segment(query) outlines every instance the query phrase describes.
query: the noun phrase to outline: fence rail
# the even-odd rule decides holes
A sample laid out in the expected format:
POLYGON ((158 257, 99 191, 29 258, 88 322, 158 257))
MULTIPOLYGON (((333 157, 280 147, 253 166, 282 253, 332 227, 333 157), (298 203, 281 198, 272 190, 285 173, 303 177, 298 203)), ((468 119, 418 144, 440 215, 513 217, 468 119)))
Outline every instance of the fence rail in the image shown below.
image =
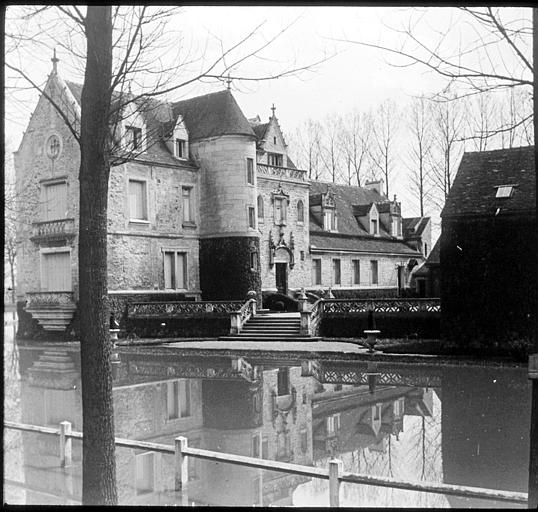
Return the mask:
MULTIPOLYGON (((143 441, 115 438, 115 444, 122 447, 159 452, 175 455, 175 490, 179 491, 188 485, 188 457, 196 458, 237 465, 329 480, 329 499, 331 508, 340 506, 339 489, 341 482, 353 483, 464 497, 524 504, 528 503, 528 495, 524 493, 479 488, 439 483, 402 481, 392 478, 344 472, 342 461, 336 459, 330 460, 328 469, 238 455, 189 447, 187 437, 177 437, 174 446, 170 445, 143 441)), ((70 439, 82 439, 84 434, 71 430, 71 423, 65 421, 60 423, 60 429, 18 423, 4 420, 4 428, 60 436, 60 456, 61 466, 68 466, 72 464, 70 439)))

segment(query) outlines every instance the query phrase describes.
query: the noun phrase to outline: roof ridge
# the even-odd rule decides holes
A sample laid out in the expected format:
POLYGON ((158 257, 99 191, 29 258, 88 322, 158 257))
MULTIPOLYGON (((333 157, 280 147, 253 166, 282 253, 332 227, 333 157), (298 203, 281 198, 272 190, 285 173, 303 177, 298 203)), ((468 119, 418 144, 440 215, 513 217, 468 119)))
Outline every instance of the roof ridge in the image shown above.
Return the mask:
POLYGON ((487 150, 479 151, 481 150, 468 151, 464 151, 464 155, 467 154, 475 154, 477 153, 483 155, 491 153, 502 152, 507 152, 519 150, 523 149, 527 149, 529 150, 534 149, 534 145, 526 145, 524 146, 520 146, 508 148, 502 148, 487 150))

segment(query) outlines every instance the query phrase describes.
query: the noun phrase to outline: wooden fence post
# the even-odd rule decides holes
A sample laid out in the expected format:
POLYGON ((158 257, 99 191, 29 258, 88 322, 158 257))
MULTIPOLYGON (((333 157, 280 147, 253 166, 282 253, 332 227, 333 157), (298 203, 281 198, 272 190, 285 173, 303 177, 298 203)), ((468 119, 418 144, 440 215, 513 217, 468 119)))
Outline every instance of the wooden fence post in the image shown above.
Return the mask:
POLYGON ((332 459, 334 460, 329 461, 329 502, 330 507, 340 507, 340 478, 343 472, 343 461, 336 459, 332 459))
POLYGON ((188 447, 188 443, 187 438, 180 436, 175 439, 175 491, 179 491, 183 490, 188 482, 188 457, 183 454, 183 450, 188 447))
POLYGON ((72 426, 71 422, 64 421, 60 423, 60 463, 61 467, 71 466, 72 462, 72 439, 67 435, 70 435, 72 431, 72 426))

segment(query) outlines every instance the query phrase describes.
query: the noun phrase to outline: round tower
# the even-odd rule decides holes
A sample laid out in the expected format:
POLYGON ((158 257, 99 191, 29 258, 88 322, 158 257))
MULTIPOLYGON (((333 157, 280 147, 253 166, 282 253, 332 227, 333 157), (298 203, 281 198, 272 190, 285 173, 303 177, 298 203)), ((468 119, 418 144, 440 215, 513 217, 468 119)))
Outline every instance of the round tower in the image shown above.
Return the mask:
POLYGON ((256 156, 255 135, 248 121, 243 114, 229 90, 195 98, 197 104, 190 107, 187 115, 196 116, 198 122, 189 124, 196 127, 190 131, 191 151, 200 168, 200 248, 199 255, 200 281, 203 300, 217 300, 246 299, 248 290, 255 290, 261 297, 261 285, 259 255, 259 233, 257 229, 257 211, 256 156))

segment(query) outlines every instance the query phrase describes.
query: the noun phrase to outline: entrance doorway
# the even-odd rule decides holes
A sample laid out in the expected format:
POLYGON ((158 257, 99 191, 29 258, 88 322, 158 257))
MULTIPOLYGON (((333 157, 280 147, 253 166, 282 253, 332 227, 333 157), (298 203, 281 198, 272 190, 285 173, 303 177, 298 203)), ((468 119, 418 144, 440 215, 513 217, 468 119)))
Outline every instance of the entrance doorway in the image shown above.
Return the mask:
POLYGON ((276 283, 277 293, 287 294, 287 263, 275 263, 276 283))

